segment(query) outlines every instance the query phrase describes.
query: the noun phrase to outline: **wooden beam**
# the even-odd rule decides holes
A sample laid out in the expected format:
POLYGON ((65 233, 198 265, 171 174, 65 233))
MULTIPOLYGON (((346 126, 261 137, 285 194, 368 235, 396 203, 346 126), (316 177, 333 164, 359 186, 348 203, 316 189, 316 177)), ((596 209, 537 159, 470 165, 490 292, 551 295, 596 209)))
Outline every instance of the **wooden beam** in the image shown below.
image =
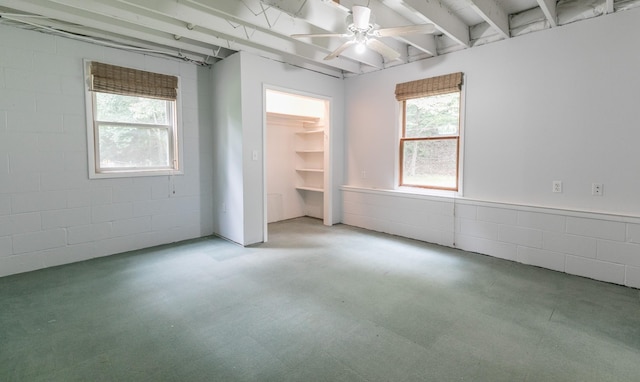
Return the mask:
MULTIPOLYGON (((290 63, 336 77, 342 77, 342 68, 336 66, 316 64, 308 60, 304 60, 295 55, 289 55, 285 52, 267 51, 257 44, 253 45, 207 34, 208 41, 191 36, 187 37, 187 33, 179 34, 186 39, 175 40, 175 33, 150 29, 137 23, 132 23, 96 14, 92 14, 82 10, 66 7, 48 0, 3 0, 3 5, 17 10, 47 17, 80 26, 84 26, 88 28, 118 35, 125 40, 129 38, 133 41, 137 40, 148 41, 161 46, 174 46, 187 39, 209 46, 210 55, 214 56, 218 47, 223 47, 234 51, 243 50, 274 59, 290 63)), ((347 69, 359 70, 359 65, 345 60, 344 62, 335 62, 334 64, 347 63, 347 69)), ((184 30, 189 31, 185 26, 184 30)))
POLYGON ((433 35, 415 35, 411 36, 396 37, 397 39, 403 41, 408 44, 421 51, 431 56, 437 56, 437 46, 435 38, 433 35))
POLYGON ((193 44, 189 42, 175 40, 173 41, 162 39, 157 36, 150 35, 143 41, 131 37, 94 29, 47 18, 40 18, 34 19, 30 17, 23 17, 15 15, 9 18, 5 16, 5 18, 31 25, 38 25, 44 30, 50 28, 54 34, 65 36, 65 32, 70 33, 76 36, 67 36, 76 39, 87 42, 100 41, 96 43, 104 46, 119 49, 126 49, 130 47, 133 49, 139 49, 144 53, 154 53, 206 63, 212 63, 228 56, 232 52, 221 47, 218 53, 212 52, 211 48, 193 44), (162 42, 153 42, 154 40, 162 42))
POLYGON ((552 28, 558 26, 557 19, 557 9, 556 5, 557 1, 555 0, 537 0, 539 5, 549 22, 552 28))
POLYGON ((606 6, 605 13, 610 14, 615 12, 614 4, 614 0, 606 0, 606 6))
MULTIPOLYGON (((215 50, 220 46, 209 46, 208 48, 191 44, 176 40, 174 36, 167 33, 158 33, 140 28, 133 29, 122 25, 122 23, 115 21, 107 21, 103 19, 92 19, 90 23, 86 18, 69 12, 53 4, 48 4, 44 1, 20 0, 3 0, 3 5, 21 11, 44 16, 53 20, 42 19, 28 20, 34 23, 81 35, 84 33, 101 38, 99 31, 104 34, 103 38, 110 38, 106 36, 113 36, 115 42, 122 43, 137 41, 147 42, 155 45, 155 50, 162 46, 177 49, 185 49, 191 52, 201 55, 215 56, 215 50), (70 23, 71 27, 66 27, 64 23, 70 23)), ((143 44, 145 48, 151 49, 149 45, 143 44)))
POLYGON ((409 0, 402 0, 404 6, 411 9, 416 12, 420 13, 423 18, 428 22, 435 24, 440 31, 456 42, 466 47, 470 47, 469 27, 439 1, 409 0))
MULTIPOLYGON (((244 0, 240 3, 226 0, 183 0, 199 9, 226 19, 247 25, 252 25, 266 33, 276 34, 287 39, 293 34, 322 33, 346 33, 346 27, 345 21, 347 14, 340 6, 328 6, 319 1, 307 1, 300 12, 299 18, 294 18, 285 14, 278 10, 266 7, 258 0, 244 0)), ((380 69, 385 66, 380 55, 370 52, 359 54, 348 51, 339 56, 380 69)), ((344 41, 337 39, 330 39, 324 38, 320 40, 294 40, 294 44, 306 44, 307 46, 322 47, 325 53, 329 53, 339 47, 344 41), (317 45, 322 42, 326 45, 317 45)), ((121 0, 119 1, 135 2, 144 1, 154 4, 160 1, 142 0, 121 0)), ((162 3, 172 3, 179 7, 184 5, 172 1, 162 0, 162 3)), ((152 8, 158 9, 156 4, 152 8)))
POLYGON ((501 35, 506 38, 510 38, 509 20, 508 15, 500 5, 494 0, 469 0, 470 6, 490 25, 501 35))
MULTIPOLYGON (((102 17, 118 20, 125 23, 167 33, 173 36, 180 36, 197 41, 201 41, 235 50, 249 50, 259 54, 261 50, 285 56, 300 56, 315 62, 325 64, 341 70, 358 73, 361 67, 358 63, 344 59, 337 59, 330 62, 324 61, 325 54, 312 47, 256 30, 236 27, 225 19, 210 15, 207 21, 216 26, 215 33, 211 33, 205 28, 189 29, 185 22, 170 18, 156 17, 140 8, 125 4, 114 5, 92 0, 51 0, 47 3, 56 3, 75 9, 72 13, 85 12, 90 14, 85 17, 89 19, 102 17)), ((154 1, 155 6, 160 8, 163 4, 176 3, 165 1, 154 1)), ((85 25, 91 25, 91 22, 85 21, 85 25)), ((202 12, 193 11, 203 16, 202 12)), ((41 0, 27 0, 31 2, 41 0)))

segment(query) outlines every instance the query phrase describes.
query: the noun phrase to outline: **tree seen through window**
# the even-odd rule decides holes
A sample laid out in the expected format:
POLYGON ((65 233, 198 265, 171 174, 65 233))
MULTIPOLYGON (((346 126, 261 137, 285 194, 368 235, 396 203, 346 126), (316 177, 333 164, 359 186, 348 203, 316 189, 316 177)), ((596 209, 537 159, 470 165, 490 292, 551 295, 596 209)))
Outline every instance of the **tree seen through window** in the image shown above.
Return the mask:
POLYGON ((171 101, 141 97, 104 93, 96 93, 97 129, 100 158, 100 168, 158 168, 170 166, 170 149, 171 107, 171 101))
POLYGON ((404 100, 404 123, 403 136, 401 140, 402 170, 401 185, 453 190, 457 190, 459 141, 460 92, 444 94, 404 100))

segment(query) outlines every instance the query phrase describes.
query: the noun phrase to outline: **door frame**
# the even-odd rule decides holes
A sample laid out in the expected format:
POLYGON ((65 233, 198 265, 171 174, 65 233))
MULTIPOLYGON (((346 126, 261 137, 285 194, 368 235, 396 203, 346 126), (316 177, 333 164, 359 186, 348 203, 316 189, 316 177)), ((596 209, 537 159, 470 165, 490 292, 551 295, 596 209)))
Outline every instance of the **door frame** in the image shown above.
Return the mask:
POLYGON ((325 170, 324 175, 323 210, 323 224, 329 226, 333 224, 333 171, 332 167, 333 161, 333 152, 331 142, 331 132, 333 124, 333 101, 332 97, 322 95, 294 89, 263 83, 263 128, 262 141, 263 145, 262 150, 263 156, 262 161, 263 167, 262 171, 263 195, 263 242, 268 242, 268 229, 267 178, 267 118, 267 112, 266 108, 267 92, 269 90, 290 94, 296 96, 302 96, 319 100, 324 101, 327 108, 325 112, 327 114, 327 125, 324 130, 324 166, 325 170))

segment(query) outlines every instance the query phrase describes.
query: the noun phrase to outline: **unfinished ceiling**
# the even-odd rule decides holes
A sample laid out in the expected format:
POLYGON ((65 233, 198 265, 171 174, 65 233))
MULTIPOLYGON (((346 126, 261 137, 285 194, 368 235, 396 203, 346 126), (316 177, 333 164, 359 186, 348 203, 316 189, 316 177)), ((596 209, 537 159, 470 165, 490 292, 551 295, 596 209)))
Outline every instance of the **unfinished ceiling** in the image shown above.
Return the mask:
POLYGON ((487 0, 277 0, 0 0, 0 23, 57 34, 105 45, 145 51, 154 54, 168 55, 202 64, 211 64, 241 50, 338 77, 360 74, 518 36, 628 9, 640 4, 639 0, 487 0), (350 48, 334 60, 325 60, 326 56, 344 42, 339 38, 291 38, 291 34, 342 33, 346 31, 346 19, 353 5, 368 6, 372 11, 376 25, 383 28, 432 23, 436 28, 435 34, 415 34, 399 37, 382 37, 381 41, 401 54, 398 60, 385 61, 381 55, 370 50, 360 53, 350 48))

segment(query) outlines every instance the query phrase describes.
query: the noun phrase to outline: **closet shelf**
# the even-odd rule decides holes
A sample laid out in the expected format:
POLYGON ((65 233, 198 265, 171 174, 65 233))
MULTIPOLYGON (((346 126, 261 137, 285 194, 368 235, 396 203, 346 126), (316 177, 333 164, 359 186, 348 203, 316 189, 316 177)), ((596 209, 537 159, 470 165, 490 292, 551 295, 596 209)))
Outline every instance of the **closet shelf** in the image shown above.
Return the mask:
POLYGON ((267 112, 267 123, 291 124, 295 126, 299 125, 300 123, 312 126, 316 124, 320 121, 320 118, 300 115, 290 114, 277 113, 273 112, 267 112))
POLYGON ((305 172, 310 172, 323 173, 324 171, 323 169, 319 169, 303 168, 296 168, 296 171, 305 172))
POLYGON ((324 133, 324 130, 310 130, 308 131, 299 131, 295 133, 298 135, 305 135, 316 134, 320 134, 324 133))
POLYGON ((317 192, 323 192, 324 190, 322 188, 312 187, 301 186, 297 186, 296 189, 301 190, 317 192))

